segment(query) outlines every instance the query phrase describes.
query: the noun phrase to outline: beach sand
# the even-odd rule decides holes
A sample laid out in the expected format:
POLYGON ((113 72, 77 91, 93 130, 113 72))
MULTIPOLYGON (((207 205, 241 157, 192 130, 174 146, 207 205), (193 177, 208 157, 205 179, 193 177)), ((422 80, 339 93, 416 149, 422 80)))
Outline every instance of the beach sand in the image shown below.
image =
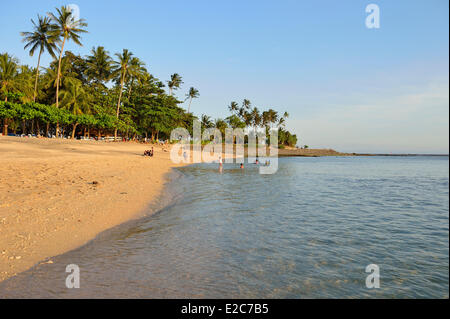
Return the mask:
POLYGON ((162 194, 169 173, 172 167, 177 166, 169 160, 170 152, 165 152, 161 146, 155 146, 155 156, 151 158, 142 156, 144 150, 152 146, 135 143, 108 143, 104 142, 36 139, 7 137, 0 137, 0 282, 35 265, 39 262, 81 246, 103 231, 134 218, 140 217, 153 199, 162 194))

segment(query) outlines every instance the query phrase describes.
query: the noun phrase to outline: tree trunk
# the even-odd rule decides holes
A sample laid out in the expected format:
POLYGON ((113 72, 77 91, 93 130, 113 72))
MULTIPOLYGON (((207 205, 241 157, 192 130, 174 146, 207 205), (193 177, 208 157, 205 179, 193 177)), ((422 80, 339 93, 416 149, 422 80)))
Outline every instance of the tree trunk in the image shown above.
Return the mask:
POLYGON ((66 37, 64 37, 59 57, 58 70, 57 76, 56 95, 56 107, 59 108, 59 86, 61 74, 60 75, 61 69, 61 64, 62 56, 66 39, 66 37))
MULTIPOLYGON (((120 105, 121 100, 123 91, 123 88, 125 80, 126 68, 125 68, 123 72, 123 75, 121 81, 121 88, 119 93, 119 97, 117 106, 116 115, 117 120, 119 119, 120 105)), ((117 128, 116 126, 114 133, 114 141, 118 140, 117 139, 117 128)))
POLYGON ((43 50, 41 49, 40 53, 39 54, 37 67, 36 74, 35 84, 34 91, 33 102, 37 101, 36 100, 37 92, 38 79, 39 75, 39 70, 41 55, 43 50))
POLYGON ((40 137, 40 131, 39 120, 36 120, 37 135, 36 133, 37 137, 40 137))
MULTIPOLYGON (((61 73, 60 75, 61 69, 61 64, 62 56, 66 39, 66 37, 64 37, 60 53, 58 67, 57 79, 56 96, 56 108, 59 108, 59 88, 61 73)), ((59 122, 57 122, 56 131, 56 135, 58 138, 59 128, 59 122)))
POLYGON ((22 134, 26 135, 26 122, 24 119, 22 122, 22 134))
POLYGON ((73 140, 75 137, 75 135, 76 129, 79 124, 80 123, 77 123, 73 124, 73 127, 71 139, 73 140))
POLYGON ((188 113, 190 113, 190 109, 192 100, 192 98, 191 96, 188 109, 188 113))
POLYGON ((48 139, 49 131, 49 127, 50 123, 48 121, 46 124, 46 136, 48 139))
POLYGON ((8 120, 6 119, 4 119, 4 123, 3 134, 5 136, 7 136, 8 132, 8 120))
POLYGON ((134 79, 131 80, 133 81, 131 81, 129 90, 128 94, 128 98, 129 100, 131 96, 132 86, 134 82, 134 79))

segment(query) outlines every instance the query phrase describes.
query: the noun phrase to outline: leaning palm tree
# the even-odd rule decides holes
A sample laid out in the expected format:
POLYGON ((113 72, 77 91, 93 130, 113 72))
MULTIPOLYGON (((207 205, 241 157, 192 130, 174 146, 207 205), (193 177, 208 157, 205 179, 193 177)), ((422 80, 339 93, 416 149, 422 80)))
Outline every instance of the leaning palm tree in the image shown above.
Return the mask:
POLYGON ((175 73, 171 75, 171 79, 172 80, 168 81, 169 92, 169 96, 173 94, 173 90, 179 89, 181 85, 182 84, 183 84, 182 78, 179 74, 175 73))
POLYGON ((87 31, 82 28, 88 26, 84 19, 76 20, 72 14, 72 12, 67 6, 63 6, 60 8, 56 8, 57 14, 49 13, 47 14, 53 22, 52 27, 51 35, 59 38, 63 38, 60 50, 59 51, 59 57, 57 78, 56 97, 56 107, 59 108, 59 84, 61 61, 66 41, 72 40, 81 47, 80 36, 81 33, 87 33, 87 31))
MULTIPOLYGON (((122 54, 116 53, 118 61, 114 61, 114 72, 120 84, 120 88, 119 95, 116 112, 116 118, 119 119, 120 107, 121 99, 122 97, 124 84, 127 79, 127 76, 130 76, 132 69, 130 69, 130 66, 132 59, 133 54, 127 49, 123 49, 122 54)), ((114 140, 118 139, 117 138, 117 127, 114 133, 114 140)))
POLYGON ((33 32, 20 32, 23 38, 23 42, 26 42, 24 49, 30 48, 29 55, 33 56, 36 49, 39 49, 39 53, 36 71, 33 100, 35 103, 36 99, 41 55, 46 51, 54 58, 56 58, 55 54, 56 48, 56 44, 58 40, 58 36, 52 34, 51 21, 49 17, 43 17, 38 15, 38 20, 36 24, 32 19, 31 21, 33 25, 33 32))
POLYGON ((189 113, 190 113, 190 109, 192 101, 194 98, 198 98, 200 95, 198 90, 193 87, 191 87, 187 95, 186 94, 187 98, 185 99, 190 99, 189 103, 188 112, 189 113))
POLYGON ((93 47, 91 51, 91 55, 86 57, 87 67, 86 73, 89 81, 92 81, 97 84, 103 84, 109 80, 111 75, 112 61, 111 57, 109 56, 109 52, 105 50, 103 46, 98 46, 97 48, 93 47))

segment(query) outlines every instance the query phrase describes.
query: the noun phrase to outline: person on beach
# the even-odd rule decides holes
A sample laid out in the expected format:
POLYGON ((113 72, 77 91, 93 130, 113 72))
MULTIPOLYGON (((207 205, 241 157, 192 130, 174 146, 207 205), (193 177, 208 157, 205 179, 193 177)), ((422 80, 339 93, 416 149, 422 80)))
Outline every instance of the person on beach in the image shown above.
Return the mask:
POLYGON ((240 165, 240 169, 244 169, 244 164, 242 162, 240 165))
POLYGON ((146 156, 153 157, 154 155, 154 151, 153 146, 151 150, 145 150, 144 152, 144 156, 146 156))

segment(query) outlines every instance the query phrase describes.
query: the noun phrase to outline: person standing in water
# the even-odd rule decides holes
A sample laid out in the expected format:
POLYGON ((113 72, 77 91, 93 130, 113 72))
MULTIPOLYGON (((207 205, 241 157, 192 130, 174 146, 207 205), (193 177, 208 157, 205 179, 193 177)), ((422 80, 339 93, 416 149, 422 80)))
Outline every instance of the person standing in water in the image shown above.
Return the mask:
POLYGON ((242 162, 240 165, 241 170, 242 169, 244 169, 244 164, 242 162))
POLYGON ((219 157, 219 172, 222 172, 223 170, 223 162, 221 157, 219 157))

